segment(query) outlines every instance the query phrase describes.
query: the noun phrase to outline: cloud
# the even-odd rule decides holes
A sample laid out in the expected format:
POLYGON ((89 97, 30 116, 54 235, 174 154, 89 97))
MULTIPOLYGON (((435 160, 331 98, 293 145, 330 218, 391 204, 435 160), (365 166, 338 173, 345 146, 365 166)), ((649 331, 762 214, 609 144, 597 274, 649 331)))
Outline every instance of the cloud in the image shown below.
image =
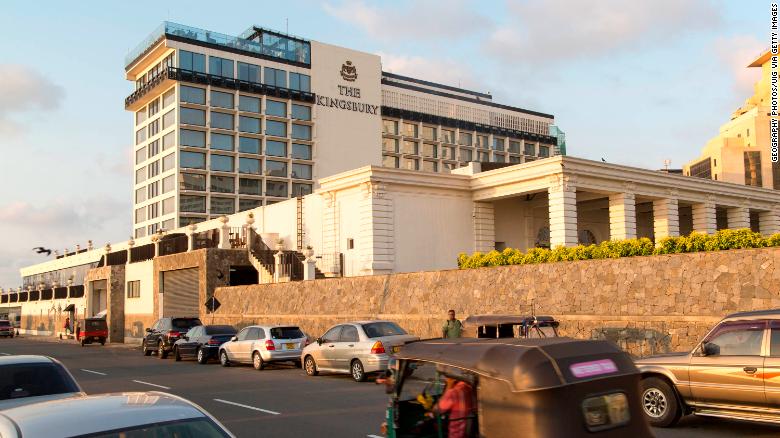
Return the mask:
POLYGON ((720 61, 727 66, 734 79, 734 91, 741 99, 745 99, 753 95, 754 85, 761 77, 761 68, 747 68, 748 64, 755 60, 761 52, 766 46, 765 42, 760 41, 752 35, 735 35, 728 37, 720 37, 715 40, 713 50, 720 61))
POLYGON ((674 0, 636 1, 629 5, 622 0, 583 0, 575 2, 564 0, 529 0, 508 5, 508 21, 493 32, 486 43, 490 53, 499 59, 512 63, 538 67, 579 58, 591 59, 595 57, 633 50, 638 51, 649 42, 656 43, 673 39, 684 33, 717 25, 721 18, 712 4, 704 0, 681 1, 674 0))
POLYGON ((383 71, 389 72, 453 86, 486 92, 486 84, 476 79, 477 75, 467 66, 453 60, 414 56, 397 55, 380 52, 376 53, 381 57, 383 71))
POLYGON ((23 128, 21 124, 13 118, 14 115, 38 111, 51 111, 59 108, 65 95, 63 88, 55 84, 35 70, 26 66, 15 64, 0 64, 0 133, 11 135, 18 135, 23 128))
POLYGON ((364 0, 344 0, 337 4, 331 3, 323 3, 323 10, 334 18, 362 29, 366 34, 376 39, 387 41, 396 41, 401 38, 422 41, 436 39, 464 38, 483 29, 490 28, 492 20, 470 7, 472 3, 467 0, 449 0, 446 4, 433 0, 420 0, 404 4, 392 2, 382 7, 368 5, 364 0))

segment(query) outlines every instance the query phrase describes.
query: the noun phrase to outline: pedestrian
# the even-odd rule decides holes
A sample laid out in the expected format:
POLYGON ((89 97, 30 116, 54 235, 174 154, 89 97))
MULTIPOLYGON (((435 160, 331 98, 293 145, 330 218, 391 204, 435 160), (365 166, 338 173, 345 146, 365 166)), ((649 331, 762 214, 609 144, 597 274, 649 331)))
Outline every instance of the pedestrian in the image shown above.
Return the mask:
POLYGON ((466 382, 447 377, 446 382, 446 389, 442 396, 437 402, 433 410, 434 413, 448 415, 448 432, 447 436, 450 438, 466 438, 470 436, 475 416, 474 407, 474 393, 472 387, 466 382))
POLYGON ((71 331, 70 328, 70 318, 68 317, 66 317, 64 324, 64 331, 67 336, 71 331))
POLYGON ((455 310, 451 309, 448 312, 448 318, 445 322, 442 327, 442 338, 460 338, 461 336, 463 327, 461 322, 456 318, 455 310))

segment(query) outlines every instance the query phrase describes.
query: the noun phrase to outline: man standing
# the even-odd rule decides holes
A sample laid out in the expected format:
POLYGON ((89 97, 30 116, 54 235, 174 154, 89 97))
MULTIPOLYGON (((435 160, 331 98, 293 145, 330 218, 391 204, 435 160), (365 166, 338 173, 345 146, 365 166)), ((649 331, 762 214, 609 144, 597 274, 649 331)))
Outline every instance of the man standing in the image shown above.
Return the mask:
POLYGON ((67 316, 64 322, 64 326, 63 326, 65 334, 67 335, 71 332, 70 325, 70 320, 67 316))
POLYGON ((442 338, 460 338, 462 331, 463 327, 461 322, 455 318, 455 310, 451 309, 448 312, 448 318, 445 322, 442 327, 442 338))

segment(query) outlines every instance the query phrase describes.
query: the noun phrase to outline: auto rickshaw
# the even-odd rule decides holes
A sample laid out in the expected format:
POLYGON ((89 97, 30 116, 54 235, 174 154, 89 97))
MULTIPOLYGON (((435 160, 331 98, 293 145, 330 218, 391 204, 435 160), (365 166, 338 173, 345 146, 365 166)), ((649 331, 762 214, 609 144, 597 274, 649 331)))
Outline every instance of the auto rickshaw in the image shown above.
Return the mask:
POLYGON ((643 438, 653 436, 639 404, 639 373, 628 354, 609 342, 556 337, 541 339, 437 339, 408 343, 390 360, 388 376, 378 382, 385 383, 390 399, 382 429, 387 438, 442 438, 455 435, 469 438, 538 437, 623 437, 643 438), (452 409, 452 400, 459 400, 458 409, 452 409))
POLYGON ((78 321, 76 333, 76 340, 80 342, 82 347, 93 342, 98 342, 102 345, 104 345, 108 336, 108 331, 106 319, 102 318, 86 318, 78 321))
POLYGON ((492 338, 539 338, 558 337, 558 330, 559 322, 550 316, 504 315, 473 315, 466 318, 463 322, 463 337, 492 338))

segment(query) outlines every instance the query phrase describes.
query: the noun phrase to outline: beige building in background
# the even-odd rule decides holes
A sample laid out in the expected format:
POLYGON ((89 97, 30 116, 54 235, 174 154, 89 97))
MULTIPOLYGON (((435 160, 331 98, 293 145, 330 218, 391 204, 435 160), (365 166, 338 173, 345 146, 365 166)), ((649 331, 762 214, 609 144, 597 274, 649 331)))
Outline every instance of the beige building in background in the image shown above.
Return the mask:
POLYGON ((780 163, 771 161, 769 126, 770 119, 768 115, 770 100, 771 52, 767 49, 747 67, 752 68, 762 68, 762 78, 754 85, 754 94, 737 110, 731 115, 731 119, 721 127, 718 136, 710 140, 703 149, 700 157, 684 165, 683 173, 686 175, 760 187, 780 189, 780 163))

